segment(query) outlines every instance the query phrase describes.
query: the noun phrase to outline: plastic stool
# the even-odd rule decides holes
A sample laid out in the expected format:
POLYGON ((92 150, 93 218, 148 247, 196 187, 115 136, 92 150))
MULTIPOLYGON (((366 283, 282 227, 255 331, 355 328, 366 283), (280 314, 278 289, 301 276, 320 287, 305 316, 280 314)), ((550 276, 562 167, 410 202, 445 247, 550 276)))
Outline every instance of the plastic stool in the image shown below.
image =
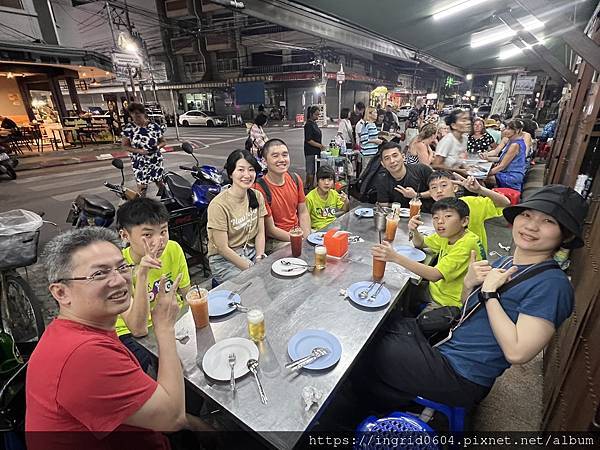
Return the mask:
POLYGON ((220 283, 213 277, 211 282, 212 288, 216 288, 220 283))
POLYGON ((510 201, 511 205, 517 205, 520 201, 521 193, 517 190, 510 188, 493 188, 492 190, 501 194, 507 197, 510 201))
MULTIPOLYGON (((465 412, 465 408, 461 407, 454 407, 431 401, 418 396, 414 401, 419 404, 429 409, 441 412, 447 417, 449 424, 449 431, 455 433, 464 431, 465 412)), ((421 416, 428 415, 426 411, 424 411, 421 416)), ((429 414, 430 419, 433 414, 429 414)))
POLYGON ((420 433, 426 433, 431 434, 436 433, 429 425, 413 415, 406 413, 398 412, 394 412, 385 417, 378 419, 374 416, 370 416, 363 420, 356 430, 357 434, 356 441, 353 448, 362 450, 373 449, 382 450, 402 448, 433 450, 440 448, 432 443, 418 445, 406 445, 402 446, 394 445, 394 438, 401 438, 401 434, 405 434, 408 438, 412 433, 414 438, 420 433), (365 437, 364 433, 370 433, 370 436, 365 437), (375 439, 371 438, 372 435, 375 439))

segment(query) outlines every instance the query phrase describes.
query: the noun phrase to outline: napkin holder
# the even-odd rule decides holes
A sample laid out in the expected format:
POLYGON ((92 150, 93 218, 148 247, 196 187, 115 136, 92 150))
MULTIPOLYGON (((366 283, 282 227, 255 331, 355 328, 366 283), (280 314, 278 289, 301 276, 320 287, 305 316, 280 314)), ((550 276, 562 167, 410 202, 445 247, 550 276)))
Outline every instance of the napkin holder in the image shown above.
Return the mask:
POLYGON ((324 245, 327 250, 327 255, 340 258, 346 255, 348 251, 349 245, 348 237, 350 233, 346 231, 341 231, 336 228, 334 228, 326 232, 324 236, 324 245))

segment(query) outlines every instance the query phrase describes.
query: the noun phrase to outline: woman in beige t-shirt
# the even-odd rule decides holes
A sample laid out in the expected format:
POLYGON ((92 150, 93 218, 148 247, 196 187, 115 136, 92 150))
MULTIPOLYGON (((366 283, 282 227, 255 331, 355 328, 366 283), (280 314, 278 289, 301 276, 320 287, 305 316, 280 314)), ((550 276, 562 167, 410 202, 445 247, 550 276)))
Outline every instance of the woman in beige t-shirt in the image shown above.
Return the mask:
POLYGON ((209 264, 214 278, 220 283, 237 275, 254 264, 255 260, 264 258, 265 238, 264 218, 267 214, 263 196, 260 192, 252 188, 255 182, 256 176, 260 169, 258 162, 251 153, 245 150, 236 150, 229 155, 225 165, 226 172, 231 180, 231 187, 218 194, 210 203, 208 209, 208 237, 209 241, 208 250, 209 264))

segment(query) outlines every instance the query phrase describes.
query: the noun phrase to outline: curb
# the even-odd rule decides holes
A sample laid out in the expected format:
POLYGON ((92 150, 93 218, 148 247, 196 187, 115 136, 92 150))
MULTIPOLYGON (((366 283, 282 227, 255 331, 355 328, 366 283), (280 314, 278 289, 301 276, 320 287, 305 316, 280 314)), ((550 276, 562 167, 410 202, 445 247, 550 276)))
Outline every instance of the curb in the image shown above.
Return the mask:
MULTIPOLYGON (((112 152, 97 154, 86 154, 79 156, 66 156, 52 157, 45 160, 44 159, 30 163, 26 162, 28 158, 24 158, 20 160, 18 165, 15 170, 18 172, 45 168, 65 166, 69 165, 95 162, 116 159, 128 159, 129 153, 120 149, 112 152)), ((167 153, 171 152, 180 151, 181 143, 172 145, 168 145, 163 148, 163 152, 167 153)))

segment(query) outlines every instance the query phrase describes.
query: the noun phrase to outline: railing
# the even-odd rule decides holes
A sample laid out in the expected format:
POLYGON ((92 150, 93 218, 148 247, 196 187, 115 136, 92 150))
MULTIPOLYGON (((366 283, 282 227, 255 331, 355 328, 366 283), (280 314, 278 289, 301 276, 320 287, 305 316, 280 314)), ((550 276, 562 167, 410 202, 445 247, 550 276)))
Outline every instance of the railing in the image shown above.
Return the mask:
POLYGON ((290 64, 273 65, 255 66, 250 66, 242 68, 243 75, 271 74, 278 73, 302 72, 309 71, 316 71, 316 66, 306 63, 292 63, 290 64))

